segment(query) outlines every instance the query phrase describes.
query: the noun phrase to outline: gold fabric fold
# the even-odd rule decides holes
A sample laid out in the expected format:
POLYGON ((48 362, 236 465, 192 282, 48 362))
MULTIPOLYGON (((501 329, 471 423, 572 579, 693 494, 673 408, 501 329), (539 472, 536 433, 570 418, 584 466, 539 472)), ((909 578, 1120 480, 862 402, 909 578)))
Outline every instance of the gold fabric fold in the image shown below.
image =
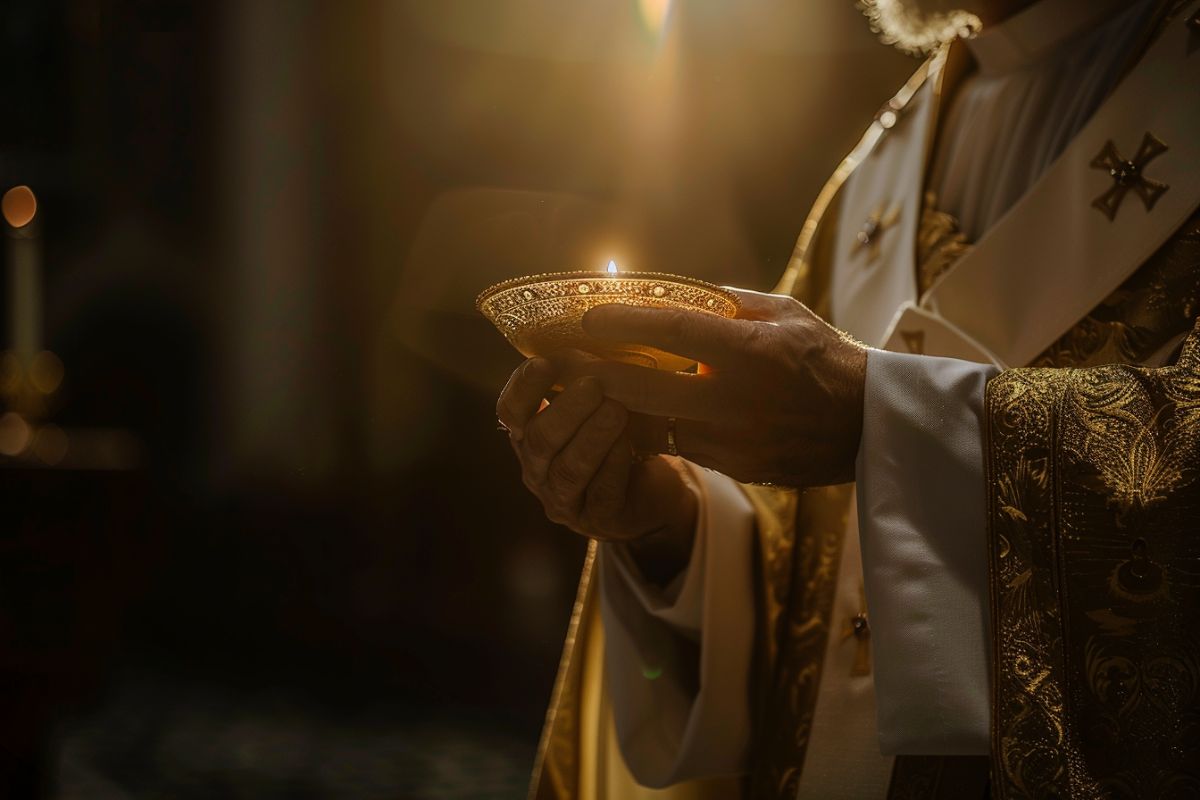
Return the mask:
POLYGON ((756 715, 756 743, 752 777, 686 781, 657 792, 638 785, 626 767, 618 749, 603 674, 604 633, 593 584, 596 544, 589 547, 530 788, 530 800, 712 800, 744 796, 751 783, 753 797, 789 797, 795 793, 816 699, 841 546, 851 494, 849 486, 810 491, 800 497, 791 490, 757 486, 745 486, 756 515, 755 567, 758 614, 754 670, 760 694, 752 700, 756 715))

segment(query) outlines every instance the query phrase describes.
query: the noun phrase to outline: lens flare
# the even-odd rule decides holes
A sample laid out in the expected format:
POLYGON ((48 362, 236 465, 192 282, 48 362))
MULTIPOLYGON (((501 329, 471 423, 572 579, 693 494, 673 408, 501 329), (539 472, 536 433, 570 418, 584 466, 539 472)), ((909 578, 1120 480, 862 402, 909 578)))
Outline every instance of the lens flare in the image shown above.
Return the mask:
POLYGON ((663 33, 670 10, 672 0, 638 0, 638 5, 643 24, 651 34, 658 36, 663 33))

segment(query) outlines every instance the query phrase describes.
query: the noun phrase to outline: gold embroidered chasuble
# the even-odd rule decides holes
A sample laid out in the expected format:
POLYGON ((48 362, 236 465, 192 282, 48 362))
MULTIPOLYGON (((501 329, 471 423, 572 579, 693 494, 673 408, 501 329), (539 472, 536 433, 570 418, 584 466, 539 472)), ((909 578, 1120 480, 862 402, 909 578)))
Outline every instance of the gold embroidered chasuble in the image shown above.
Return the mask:
MULTIPOLYGON (((1023 368, 1006 370, 988 384, 985 409, 993 673, 991 795, 999 798, 1200 797, 1200 326, 1200 214, 1195 214, 1118 288, 1023 368), (1157 356, 1171 365, 1154 369, 1132 366, 1157 356)), ((595 545, 589 551, 538 756, 530 797, 540 800, 793 798, 802 771, 814 713, 852 485, 800 492, 746 486, 757 517, 756 576, 755 730, 748 776, 681 783, 661 792, 638 787, 619 758, 602 679, 603 635, 591 575, 595 545)), ((792 261, 778 288, 827 313, 833 231, 839 230, 834 199, 841 185, 886 131, 877 120, 861 143, 840 165, 803 226, 792 261)), ((985 789, 969 758, 897 758, 890 798, 982 797, 985 789)), ((953 224, 927 197, 915 243, 918 284, 924 292, 970 248, 953 224)), ((932 71, 944 65, 945 52, 929 60, 885 108, 899 113, 932 71)))

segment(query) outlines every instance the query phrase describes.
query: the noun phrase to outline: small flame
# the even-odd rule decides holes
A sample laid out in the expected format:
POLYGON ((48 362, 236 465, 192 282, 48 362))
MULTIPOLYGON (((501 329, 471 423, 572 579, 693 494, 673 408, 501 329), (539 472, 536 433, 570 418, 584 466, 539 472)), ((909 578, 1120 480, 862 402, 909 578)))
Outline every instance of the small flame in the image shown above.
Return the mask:
POLYGON ((619 271, 615 260, 609 260, 607 267, 607 272, 610 274, 615 274, 619 271))

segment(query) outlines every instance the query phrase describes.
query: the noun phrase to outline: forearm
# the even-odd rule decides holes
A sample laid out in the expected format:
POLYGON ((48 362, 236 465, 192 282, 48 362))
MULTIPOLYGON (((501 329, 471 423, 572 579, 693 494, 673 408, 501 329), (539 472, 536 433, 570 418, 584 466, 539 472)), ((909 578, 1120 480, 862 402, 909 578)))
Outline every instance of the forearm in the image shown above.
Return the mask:
POLYGON ((666 586, 685 569, 691 557, 698 523, 700 490, 687 467, 681 459, 670 459, 671 464, 688 490, 681 493, 680 507, 670 522, 657 530, 628 542, 626 546, 641 575, 650 582, 658 586, 666 586))

